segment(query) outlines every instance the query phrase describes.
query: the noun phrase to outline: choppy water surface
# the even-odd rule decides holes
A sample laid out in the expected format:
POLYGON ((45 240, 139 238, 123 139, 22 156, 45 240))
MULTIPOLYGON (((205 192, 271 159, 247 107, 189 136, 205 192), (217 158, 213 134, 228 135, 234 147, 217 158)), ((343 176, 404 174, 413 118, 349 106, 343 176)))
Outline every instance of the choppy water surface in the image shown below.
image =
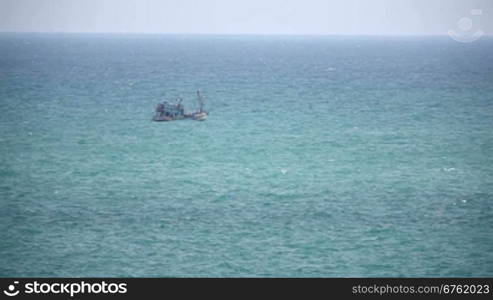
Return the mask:
POLYGON ((470 44, 460 44, 446 37, 407 38, 323 37, 1 34, 0 47, 0 276, 493 276, 493 40, 489 37, 470 44), (184 121, 158 123, 150 122, 156 102, 181 96, 187 109, 195 109, 194 93, 199 88, 205 95, 210 117, 206 122, 184 121))

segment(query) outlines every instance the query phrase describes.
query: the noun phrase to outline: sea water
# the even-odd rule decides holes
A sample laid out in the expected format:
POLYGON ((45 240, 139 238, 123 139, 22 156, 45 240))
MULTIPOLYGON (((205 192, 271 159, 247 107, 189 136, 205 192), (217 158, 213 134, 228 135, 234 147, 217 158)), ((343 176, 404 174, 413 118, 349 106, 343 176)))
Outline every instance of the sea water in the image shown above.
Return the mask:
POLYGON ((22 34, 4 33, 0 35, 0 276, 294 276, 493 276, 493 39, 487 36, 473 43, 459 43, 448 37, 225 36, 62 34, 22 34), (151 121, 156 103, 181 97, 187 111, 197 110, 196 91, 203 93, 209 117, 204 123, 190 120, 157 123, 151 121))

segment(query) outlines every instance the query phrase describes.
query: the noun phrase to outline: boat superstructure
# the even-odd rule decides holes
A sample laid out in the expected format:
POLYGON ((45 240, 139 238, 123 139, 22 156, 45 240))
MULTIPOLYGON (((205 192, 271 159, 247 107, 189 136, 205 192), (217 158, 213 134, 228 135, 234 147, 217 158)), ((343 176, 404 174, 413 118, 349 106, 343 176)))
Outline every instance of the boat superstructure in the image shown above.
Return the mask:
POLYGON ((198 90, 197 93, 197 99, 200 106, 199 110, 194 112, 186 113, 183 105, 182 104, 182 99, 178 98, 173 104, 167 101, 163 101, 162 103, 158 103, 155 110, 155 114, 152 120, 155 121, 171 121, 183 119, 190 119, 194 120, 201 121, 205 120, 208 116, 208 112, 204 110, 204 99, 198 90))

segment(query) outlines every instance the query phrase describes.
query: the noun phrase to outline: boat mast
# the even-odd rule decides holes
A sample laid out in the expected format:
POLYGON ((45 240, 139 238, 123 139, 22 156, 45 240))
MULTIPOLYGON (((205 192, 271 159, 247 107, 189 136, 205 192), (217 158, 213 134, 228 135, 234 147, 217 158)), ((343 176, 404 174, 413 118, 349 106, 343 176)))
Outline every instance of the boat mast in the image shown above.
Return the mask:
POLYGON ((201 96, 199 91, 197 91, 197 98, 200 104, 200 108, 199 112, 203 112, 203 107, 204 103, 203 101, 203 97, 201 96))

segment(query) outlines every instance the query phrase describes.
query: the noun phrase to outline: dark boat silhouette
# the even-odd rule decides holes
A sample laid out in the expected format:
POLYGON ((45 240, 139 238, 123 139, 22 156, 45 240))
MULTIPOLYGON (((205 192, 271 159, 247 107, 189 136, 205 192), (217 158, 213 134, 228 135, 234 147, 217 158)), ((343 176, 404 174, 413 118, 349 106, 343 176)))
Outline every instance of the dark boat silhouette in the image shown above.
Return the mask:
POLYGON ((197 99, 200 105, 199 110, 190 113, 186 113, 184 107, 181 103, 182 99, 179 97, 175 103, 171 103, 167 101, 162 102, 157 105, 155 110, 155 114, 152 120, 160 122, 161 121, 171 121, 185 119, 190 119, 194 120, 201 121, 205 120, 208 116, 208 112, 203 109, 204 104, 204 100, 199 91, 197 91, 197 99))

